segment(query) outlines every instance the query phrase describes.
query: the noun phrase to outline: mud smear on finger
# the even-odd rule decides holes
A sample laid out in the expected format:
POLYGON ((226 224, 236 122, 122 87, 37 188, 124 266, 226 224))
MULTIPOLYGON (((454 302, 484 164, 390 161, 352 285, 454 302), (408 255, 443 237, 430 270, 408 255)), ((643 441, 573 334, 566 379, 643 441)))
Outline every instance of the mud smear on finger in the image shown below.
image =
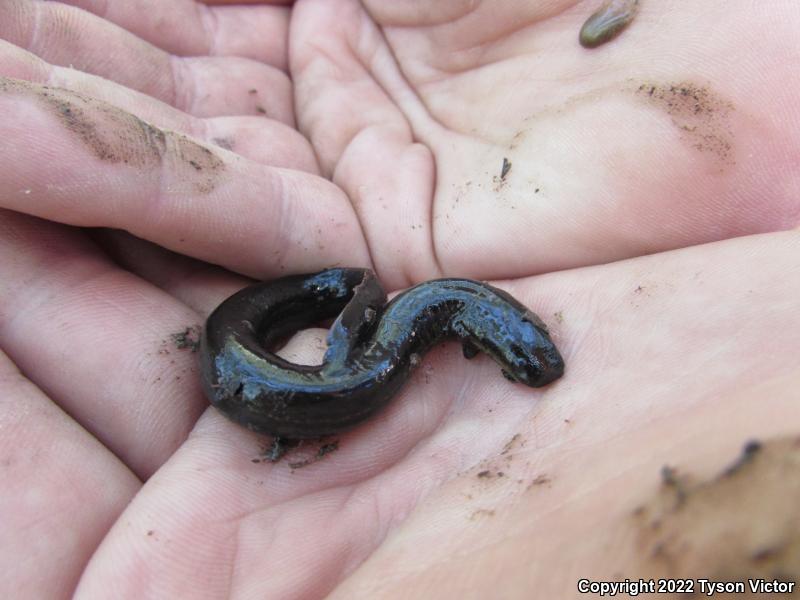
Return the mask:
POLYGON ((652 500, 636 509, 631 516, 638 559, 625 576, 651 578, 702 578, 720 582, 754 579, 800 582, 800 437, 784 440, 775 440, 765 443, 749 442, 736 462, 709 480, 696 481, 672 467, 662 469, 662 487, 652 500))
POLYGON ((37 101, 56 117, 63 127, 72 134, 101 161, 112 164, 123 164, 142 170, 152 170, 162 167, 174 171, 174 176, 190 184, 194 193, 207 194, 214 190, 219 183, 227 165, 213 151, 181 134, 160 129, 115 106, 74 91, 13 79, 0 77, 0 93, 22 95, 37 101))

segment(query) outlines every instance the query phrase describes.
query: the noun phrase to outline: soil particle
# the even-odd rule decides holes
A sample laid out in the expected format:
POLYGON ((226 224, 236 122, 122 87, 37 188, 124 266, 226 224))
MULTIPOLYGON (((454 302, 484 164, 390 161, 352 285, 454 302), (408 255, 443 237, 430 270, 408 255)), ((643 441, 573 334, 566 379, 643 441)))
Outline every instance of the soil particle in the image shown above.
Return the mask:
POLYGON ((196 352, 200 345, 200 339, 202 328, 198 325, 190 326, 179 332, 171 334, 169 335, 176 349, 188 349, 192 352, 196 352))

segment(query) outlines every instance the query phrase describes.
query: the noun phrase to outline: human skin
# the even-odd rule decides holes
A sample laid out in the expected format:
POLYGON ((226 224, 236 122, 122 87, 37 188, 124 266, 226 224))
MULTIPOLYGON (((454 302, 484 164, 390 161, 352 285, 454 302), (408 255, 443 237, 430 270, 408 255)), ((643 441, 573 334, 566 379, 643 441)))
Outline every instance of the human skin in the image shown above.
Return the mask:
MULTIPOLYGON (((636 576, 637 550, 625 519, 659 490, 659 469, 669 463, 709 478, 730 463, 747 440, 800 434, 799 310, 800 135, 794 58, 800 53, 800 10, 793 1, 642 2, 635 20, 615 41, 592 51, 580 47, 576 37, 594 2, 318 0, 234 7, 140 0, 125 3, 7 1, 0 3, 0 77, 0 130, 0 446, 1 596, 17 598, 186 597, 470 597, 571 597, 579 577, 636 576), (265 442, 206 407, 193 353, 176 349, 169 336, 201 321, 221 300, 250 281, 338 265, 373 267, 389 291, 444 275, 485 279, 511 292, 547 322, 568 366, 563 379, 542 391, 512 385, 485 356, 466 362, 453 344, 432 351, 408 386, 381 416, 338 438, 340 449, 305 467, 256 462, 265 442), (171 133, 162 136, 130 115, 171 133), (512 167, 500 178, 504 157, 512 167)), ((284 352, 298 362, 319 359, 324 332, 315 329, 295 337, 284 352)))

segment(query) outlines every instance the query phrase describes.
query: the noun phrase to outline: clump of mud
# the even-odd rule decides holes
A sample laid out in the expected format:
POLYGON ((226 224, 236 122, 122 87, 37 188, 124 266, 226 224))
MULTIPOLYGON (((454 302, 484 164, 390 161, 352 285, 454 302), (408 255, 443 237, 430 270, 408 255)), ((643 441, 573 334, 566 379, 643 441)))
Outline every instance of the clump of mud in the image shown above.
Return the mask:
MULTIPOLYGON (((635 510, 632 516, 638 557, 627 576, 650 578, 689 578, 725 582, 745 582, 746 593, 736 597, 762 597, 750 591, 749 581, 762 579, 767 581, 800 582, 800 438, 760 442, 750 442, 732 465, 711 479, 698 481, 676 469, 665 466, 662 472, 662 487, 651 501, 635 510)), ((796 584, 792 594, 784 594, 779 597, 800 597, 800 590, 796 584)), ((695 587, 695 596, 703 596, 700 590, 695 587)))

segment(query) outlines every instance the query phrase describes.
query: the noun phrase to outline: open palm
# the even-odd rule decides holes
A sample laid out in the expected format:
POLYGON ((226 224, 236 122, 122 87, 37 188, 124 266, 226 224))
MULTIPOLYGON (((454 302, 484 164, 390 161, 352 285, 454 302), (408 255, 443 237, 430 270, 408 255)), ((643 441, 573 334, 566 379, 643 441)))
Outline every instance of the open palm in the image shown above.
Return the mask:
MULTIPOLYGON (((0 202, 0 346, 7 356, 0 367, 4 536, 3 585, 13 597, 125 597, 266 597, 441 596, 441 588, 487 597, 534 589, 560 598, 573 591, 578 572, 619 573, 634 550, 606 551, 624 545, 626 516, 653 488, 661 464, 697 460, 712 471, 747 439, 797 432, 795 351, 800 343, 798 236, 792 229, 800 216, 795 68, 785 58, 800 55, 800 13, 789 0, 760 5, 742 2, 644 2, 631 28, 611 44, 589 52, 577 45, 577 30, 594 7, 574 0, 531 2, 302 0, 293 4, 206 7, 192 3, 9 0, 0 5, 0 202), (432 351, 400 396, 376 419, 338 438, 338 450, 323 457, 313 444, 276 465, 259 460, 264 440, 223 419, 201 396, 194 354, 173 342, 250 277, 266 279, 335 265, 372 266, 390 291, 438 276, 465 276, 498 281, 550 323, 568 370, 556 385, 536 391, 506 382, 486 357, 467 363, 453 344, 432 351)), ((299 362, 321 357, 321 332, 312 330, 296 337, 285 352, 299 362)))

